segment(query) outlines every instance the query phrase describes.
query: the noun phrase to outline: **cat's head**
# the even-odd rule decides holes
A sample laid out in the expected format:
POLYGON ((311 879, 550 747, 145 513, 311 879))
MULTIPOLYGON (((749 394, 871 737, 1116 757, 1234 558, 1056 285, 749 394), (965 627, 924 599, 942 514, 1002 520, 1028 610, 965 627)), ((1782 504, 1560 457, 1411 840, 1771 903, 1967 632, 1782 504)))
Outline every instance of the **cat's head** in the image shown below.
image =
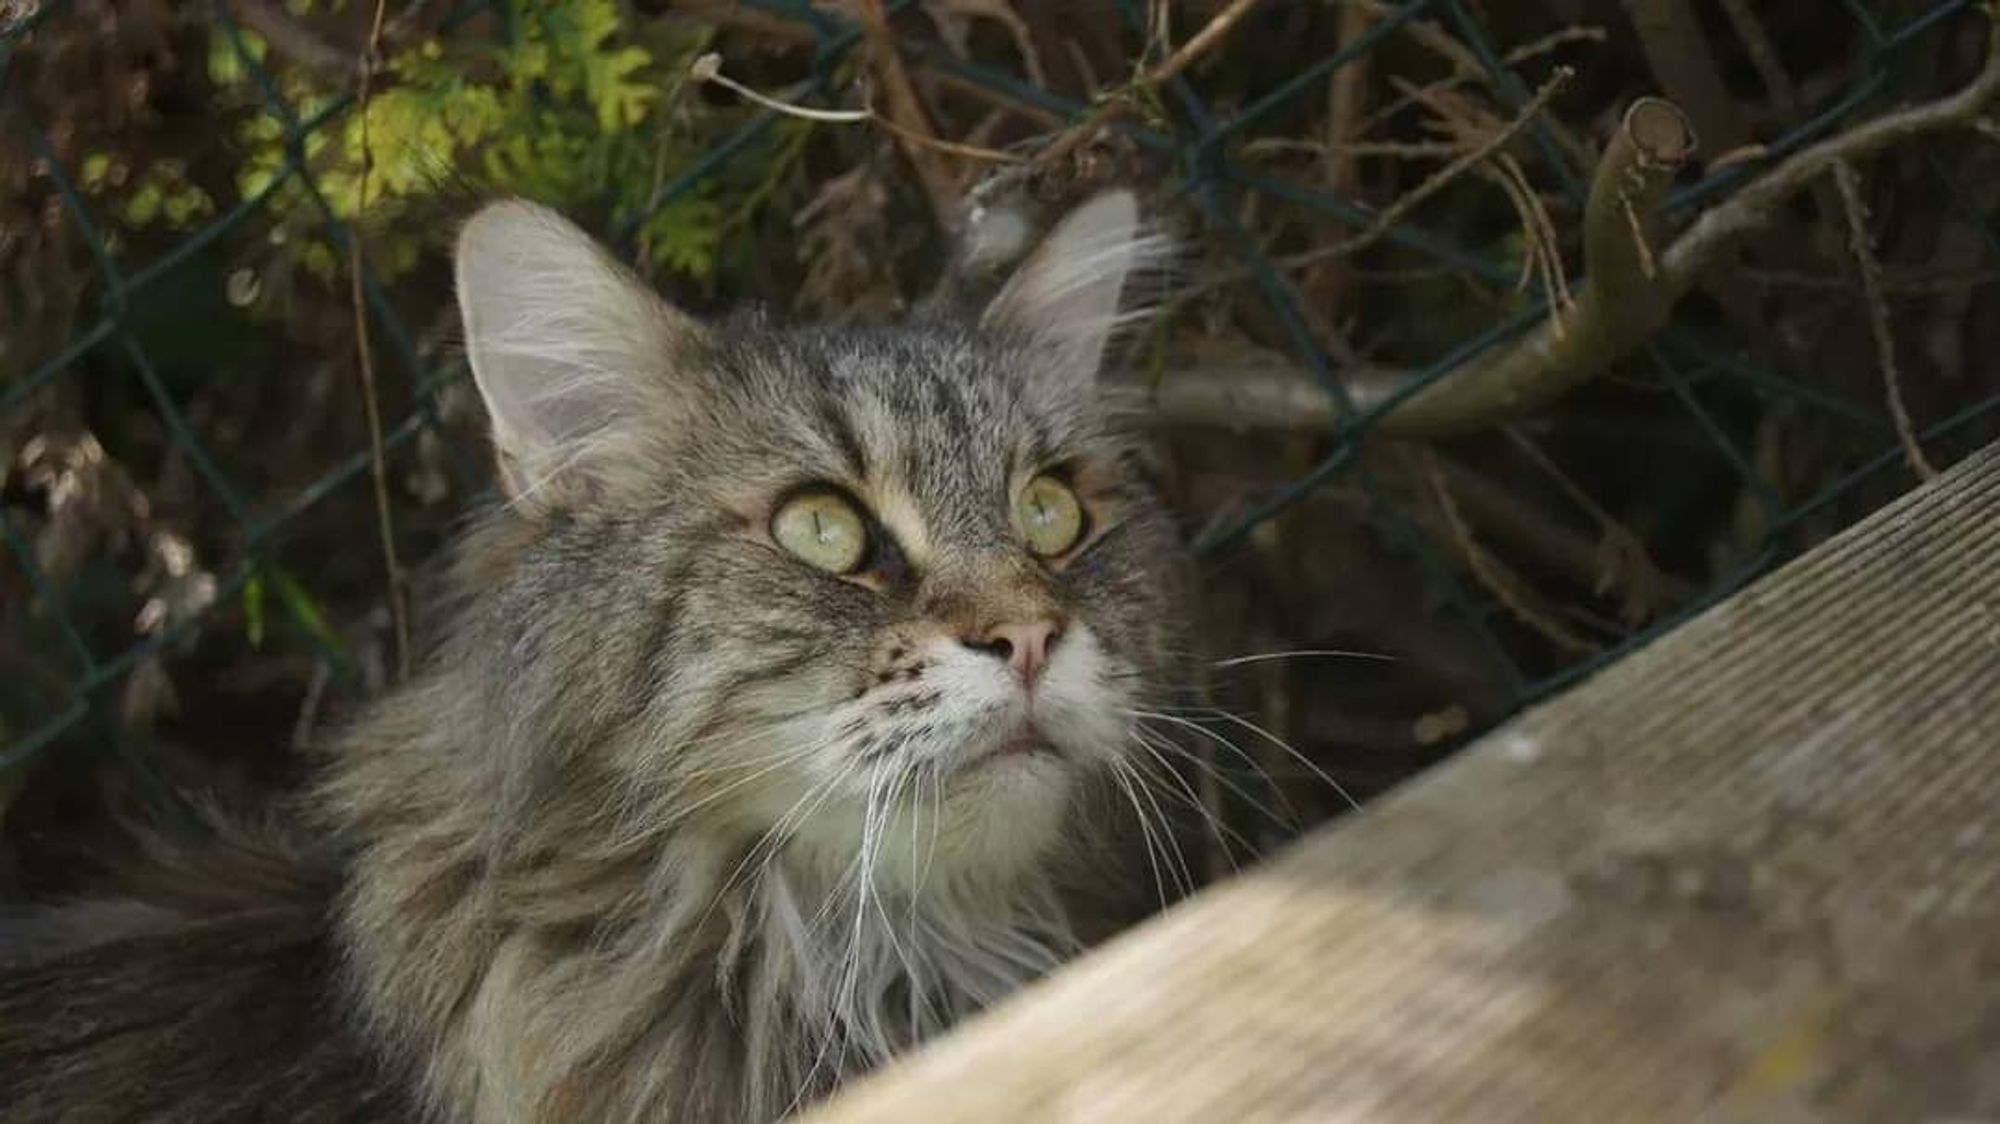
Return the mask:
POLYGON ((483 545, 482 582, 453 658, 478 661, 514 791, 563 787, 567 778, 602 777, 604 829, 623 839, 693 823, 787 842, 843 870, 863 854, 879 879, 1009 872, 1060 845, 1081 784, 1154 763, 1137 740, 1132 708, 1156 704, 1178 679, 1182 555, 1168 516, 1097 378, 1129 274, 1155 252, 1130 195, 1112 192, 1085 204, 1060 223, 980 314, 876 328, 796 328, 751 316, 707 326, 667 305, 562 218, 526 203, 493 204, 464 228, 455 265, 469 355, 490 419, 509 511, 483 545))

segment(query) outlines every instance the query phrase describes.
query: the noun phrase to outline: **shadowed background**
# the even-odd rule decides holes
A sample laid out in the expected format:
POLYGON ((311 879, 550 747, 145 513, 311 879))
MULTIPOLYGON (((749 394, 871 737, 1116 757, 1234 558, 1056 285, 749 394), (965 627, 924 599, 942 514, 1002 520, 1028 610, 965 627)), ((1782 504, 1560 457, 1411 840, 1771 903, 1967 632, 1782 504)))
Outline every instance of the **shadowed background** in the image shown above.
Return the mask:
POLYGON ((708 310, 754 298, 811 317, 883 319, 934 282, 970 190, 1051 213, 1102 183, 1134 183, 1187 250, 1154 322, 1128 342, 1125 377, 1149 401, 1204 573, 1202 615, 1220 716, 1202 725, 1218 771, 1203 797, 1236 833, 1268 843, 1410 775, 1521 706, 1576 680, 1875 508, 1999 432, 1999 154, 1985 118, 1988 15, 1969 0, 1689 0, 1056 2, 1049 0, 630 3, 0 0, 0 881, 10 892, 58 886, 90 851, 94 816, 125 800, 176 816, 175 783, 260 794, 293 778, 315 733, 395 679, 424 642, 427 571, 470 509, 491 499, 486 450, 458 347, 444 251, 471 198, 522 193, 573 213, 682 304, 708 310))

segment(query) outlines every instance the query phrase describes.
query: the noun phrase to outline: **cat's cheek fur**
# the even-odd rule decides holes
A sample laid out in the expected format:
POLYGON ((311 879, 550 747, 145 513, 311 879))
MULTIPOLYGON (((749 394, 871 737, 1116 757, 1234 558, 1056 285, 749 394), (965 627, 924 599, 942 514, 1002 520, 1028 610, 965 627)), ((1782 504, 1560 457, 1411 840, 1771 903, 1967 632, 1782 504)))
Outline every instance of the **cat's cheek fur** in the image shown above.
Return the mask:
POLYGON ((1034 719, 1039 730, 1071 761, 1089 767, 1107 767, 1125 754, 1130 736, 1128 702, 1114 685, 1112 662, 1090 627, 1079 622, 1058 643, 1044 672, 1034 708, 1034 719))

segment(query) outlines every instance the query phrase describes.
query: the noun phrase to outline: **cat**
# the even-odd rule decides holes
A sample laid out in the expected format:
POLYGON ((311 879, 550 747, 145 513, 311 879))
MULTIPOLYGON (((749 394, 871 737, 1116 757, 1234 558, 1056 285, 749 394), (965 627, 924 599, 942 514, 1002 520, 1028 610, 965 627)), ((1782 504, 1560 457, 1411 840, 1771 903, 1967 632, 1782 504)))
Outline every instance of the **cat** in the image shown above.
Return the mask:
POLYGON ((8 1121, 762 1122, 780 1118, 1061 963, 1139 896, 1165 757, 1137 716, 1187 682, 1188 563, 1144 446, 1098 377, 1131 277, 1160 256, 1132 194, 1112 190, 1058 222, 979 309, 943 302, 890 327, 791 327, 756 311, 705 324, 663 302, 565 218, 523 201, 491 203, 461 229, 454 268, 468 356, 496 450, 502 499, 458 548, 448 629, 420 672, 335 739, 304 812, 311 842, 237 823, 202 847, 156 841, 130 896, 0 919, 0 1105, 8 1121))

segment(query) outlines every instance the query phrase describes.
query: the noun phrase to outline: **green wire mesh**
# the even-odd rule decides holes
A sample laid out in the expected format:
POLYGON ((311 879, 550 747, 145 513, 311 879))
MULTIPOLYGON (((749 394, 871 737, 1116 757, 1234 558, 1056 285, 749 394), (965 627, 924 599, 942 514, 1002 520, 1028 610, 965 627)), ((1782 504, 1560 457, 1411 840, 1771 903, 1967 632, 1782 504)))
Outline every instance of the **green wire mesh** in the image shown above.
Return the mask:
MULTIPOLYGON (((1786 555, 1793 533, 1900 463, 1894 435, 1880 412, 1826 391, 1800 375, 1765 369, 1677 324, 1656 336, 1641 358, 1763 508, 1764 550, 1665 619, 1655 621, 1620 645, 1546 673, 1525 667, 1489 625, 1499 608, 1461 580, 1427 536, 1385 493, 1360 455, 1372 425, 1395 405, 1546 318, 1546 301, 1537 302, 1445 350, 1384 403, 1345 414, 1341 432, 1297 479, 1200 534, 1197 550, 1219 553, 1335 478, 1346 478, 1370 498, 1384 538, 1436 582, 1446 602, 1480 633, 1517 706, 1560 688, 1712 604, 1786 555), (1787 505, 1765 484, 1746 449, 1710 413, 1699 388, 1718 379, 1840 418, 1870 433, 1882 451, 1816 496, 1787 505)), ((198 478, 208 520, 233 547, 233 563, 219 577, 211 605, 263 592, 273 579, 265 564, 297 521, 366 479, 372 461, 367 447, 351 449, 311 480, 277 498, 247 494, 213 452, 135 326, 167 276, 219 240, 259 224, 279 191, 301 186, 314 202, 331 242, 352 262, 353 235, 308 171, 307 142, 354 108, 351 95, 301 115, 245 41, 225 2, 213 12, 283 132, 285 158, 267 185, 193 229, 167 252, 137 267, 121 262, 72 169, 9 80, 32 30, 76 16, 67 0, 0 6, 0 127, 17 133, 53 182, 65 222, 87 248, 95 271, 96 317, 36 368, 0 378, 0 422, 54 380, 118 373, 155 411, 170 446, 198 478)), ((1470 50, 1502 98, 1517 108, 1529 98, 1528 86, 1501 61, 1473 5, 1461 0, 1412 0, 1386 9, 1370 31, 1250 101, 1221 113, 1182 77, 1165 84, 1168 128, 1122 121, 1117 127, 1139 150, 1172 161, 1176 193, 1201 213, 1218 239, 1238 253, 1299 363, 1346 405, 1338 364, 1315 340, 1292 282, 1268 260, 1239 218, 1244 196, 1355 226, 1369 222, 1374 212, 1350 199, 1285 180, 1239 158, 1238 148, 1252 127, 1269 123, 1335 73, 1422 18, 1447 29, 1470 50)), ((106 646, 105 631, 79 624, 79 607, 90 591, 61 589, 42 572, 31 544, 0 502, 0 532, 32 602, 19 611, 49 638, 42 675, 60 686, 25 704, 9 695, 0 715, 0 773, 21 765, 52 745, 82 737, 132 670, 197 634, 209 614, 198 612, 128 644, 106 646)), ((1827 18, 1853 21, 1870 45, 1864 74, 1811 120, 1767 146, 1777 157, 1823 138, 1896 92, 1898 51, 1951 19, 1977 17, 1970 0, 1946 0, 1892 24, 1852 0, 1828 5, 1827 18)), ((437 391, 463 376, 461 361, 427 353, 380 278, 364 267, 363 286, 380 357, 408 379, 410 409, 385 419, 382 442, 392 455, 441 427, 437 391)), ((829 93, 862 33, 830 10, 801 0, 747 0, 743 7, 802 28, 817 44, 810 76, 783 94, 807 102, 829 93)), ((717 175, 781 123, 776 113, 759 112, 701 157, 667 175, 617 233, 629 244, 647 219, 717 175)), ((1093 108, 948 52, 913 46, 911 64, 1073 121, 1093 108)), ((1387 230, 1388 242, 1441 265, 1504 284, 1516 267, 1458 247, 1447 234, 1405 222, 1387 230)), ((1682 216, 1722 198, 1754 173, 1741 166, 1719 170, 1674 192, 1668 211, 1682 216)), ((1581 203, 1584 173, 1539 124, 1527 133, 1561 192, 1581 203)), ((2000 397, 1983 397, 1923 431, 1927 443, 1973 432, 2000 412, 2000 397)), ((325 629, 306 628, 324 662, 344 675, 348 656, 325 629)), ((1950 172, 1931 158, 1943 201, 1959 208, 1950 172)), ((1982 226, 1989 262, 2000 262, 1994 231, 1982 226)), ((1145 19, 1145 4, 1123 4, 1135 27, 1145 19)), ((461 4, 456 19, 487 5, 461 4)))

